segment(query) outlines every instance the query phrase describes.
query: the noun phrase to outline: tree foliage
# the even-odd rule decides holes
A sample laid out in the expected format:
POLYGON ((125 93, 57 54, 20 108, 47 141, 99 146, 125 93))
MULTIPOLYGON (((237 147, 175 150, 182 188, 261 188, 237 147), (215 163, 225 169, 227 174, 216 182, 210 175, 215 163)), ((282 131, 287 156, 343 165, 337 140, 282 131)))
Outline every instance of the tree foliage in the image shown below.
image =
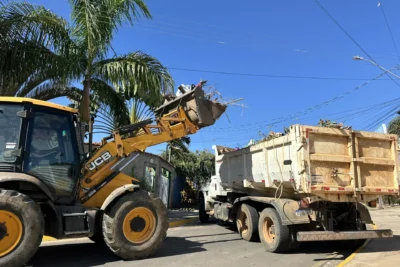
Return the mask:
MULTIPOLYGON (((206 150, 197 150, 194 152, 184 152, 177 155, 171 156, 171 163, 176 169, 177 173, 183 176, 188 180, 195 183, 198 187, 204 185, 209 181, 211 176, 214 172, 214 154, 206 150)), ((166 159, 168 156, 166 152, 163 152, 161 156, 166 159)))
POLYGON ((400 136, 400 112, 398 112, 398 115, 390 121, 389 125, 388 126, 388 133, 392 134, 396 134, 400 136))
POLYGON ((119 109, 125 100, 132 98, 138 99, 151 106, 161 105, 161 94, 168 92, 173 88, 173 80, 167 69, 155 58, 140 51, 119 55, 114 54, 111 58, 106 57, 112 52, 111 42, 118 29, 124 23, 132 24, 139 17, 152 18, 149 11, 143 0, 69 0, 72 10, 71 16, 72 20, 71 24, 42 6, 32 4, 25 2, 10 2, 0 0, 0 94, 10 96, 27 96, 46 100, 61 96, 67 96, 79 102, 80 106, 82 119, 88 122, 90 109, 90 97, 94 94, 99 96, 100 101, 105 101, 105 105, 116 114, 124 112, 120 122, 125 122, 126 111, 119 109), (70 87, 72 82, 81 82, 83 88, 70 87))

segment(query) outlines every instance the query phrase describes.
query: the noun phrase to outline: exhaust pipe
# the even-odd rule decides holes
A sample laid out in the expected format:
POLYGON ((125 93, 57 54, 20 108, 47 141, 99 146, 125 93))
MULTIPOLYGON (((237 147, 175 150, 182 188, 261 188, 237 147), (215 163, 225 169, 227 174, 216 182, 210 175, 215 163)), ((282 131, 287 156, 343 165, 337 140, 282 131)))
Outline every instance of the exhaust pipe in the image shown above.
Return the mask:
POLYGON ((226 111, 227 105, 214 101, 207 99, 203 90, 203 85, 208 81, 202 81, 197 85, 193 87, 190 91, 185 91, 181 88, 178 89, 184 94, 177 97, 172 95, 172 100, 166 102, 161 106, 155 110, 156 116, 161 116, 170 112, 175 109, 179 106, 182 106, 187 116, 191 122, 200 128, 206 127, 214 124, 217 119, 226 111))

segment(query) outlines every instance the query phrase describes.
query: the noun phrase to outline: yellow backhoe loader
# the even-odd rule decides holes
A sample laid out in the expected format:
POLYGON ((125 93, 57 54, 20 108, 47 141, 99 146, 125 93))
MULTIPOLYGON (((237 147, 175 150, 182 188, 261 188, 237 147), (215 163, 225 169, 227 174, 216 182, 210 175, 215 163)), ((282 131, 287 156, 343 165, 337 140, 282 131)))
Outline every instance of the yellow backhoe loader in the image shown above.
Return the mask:
POLYGON ((23 266, 36 252, 44 235, 60 239, 65 238, 88 237, 95 241, 104 242, 114 254, 126 260, 133 260, 147 257, 157 250, 166 236, 168 227, 168 216, 166 207, 160 199, 140 189, 139 180, 123 173, 124 168, 134 161, 137 154, 149 147, 195 133, 201 128, 211 126, 226 111, 226 105, 208 99, 202 88, 205 82, 201 82, 186 91, 182 89, 180 96, 170 95, 156 111, 155 121, 149 120, 115 129, 112 135, 104 138, 100 147, 88 153, 84 152, 82 127, 77 110, 47 102, 27 98, 7 97, 0 97, 0 266, 23 266))

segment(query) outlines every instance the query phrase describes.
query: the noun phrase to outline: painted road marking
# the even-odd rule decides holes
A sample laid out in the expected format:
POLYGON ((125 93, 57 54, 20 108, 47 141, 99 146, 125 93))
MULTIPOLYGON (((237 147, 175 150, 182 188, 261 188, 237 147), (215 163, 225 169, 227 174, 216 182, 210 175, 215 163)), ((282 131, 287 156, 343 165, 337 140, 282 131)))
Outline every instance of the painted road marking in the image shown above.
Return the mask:
MULTIPOLYGON (((361 246, 353 253, 343 261, 335 267, 342 267, 346 265, 348 263, 359 253, 366 247, 371 240, 372 239, 367 239, 369 240, 366 240, 362 246, 361 246)), ((376 224, 372 225, 373 230, 377 230, 378 228, 376 224)))

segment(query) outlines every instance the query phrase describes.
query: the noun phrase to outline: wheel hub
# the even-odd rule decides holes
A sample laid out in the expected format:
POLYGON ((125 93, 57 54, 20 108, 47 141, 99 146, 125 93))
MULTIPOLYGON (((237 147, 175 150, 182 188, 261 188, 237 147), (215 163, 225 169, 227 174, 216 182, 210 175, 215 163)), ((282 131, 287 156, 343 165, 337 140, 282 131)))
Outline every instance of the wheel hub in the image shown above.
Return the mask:
POLYGON ((242 211, 240 211, 240 212, 237 219, 237 227, 240 233, 245 234, 248 230, 249 219, 247 218, 246 214, 242 211))
POLYGON ((276 235, 275 230, 275 226, 273 222, 270 218, 266 217, 267 218, 264 218, 262 230, 264 238, 265 241, 269 243, 273 243, 275 239, 276 235))
POLYGON ((23 229, 21 221, 18 216, 13 213, 9 211, 4 210, 0 210, 0 257, 4 256, 8 254, 14 250, 18 245, 22 239, 23 229))
POLYGON ((7 228, 5 222, 0 222, 0 241, 3 240, 4 237, 7 236, 7 228))
POLYGON ((135 232, 142 232, 144 229, 146 225, 146 223, 144 219, 138 216, 131 221, 130 226, 132 231, 135 232))
POLYGON ((156 227, 156 218, 153 212, 149 209, 145 207, 138 207, 131 210, 125 217, 123 223, 123 233, 126 239, 131 242, 135 244, 140 244, 148 241, 153 235, 155 231, 156 227))

